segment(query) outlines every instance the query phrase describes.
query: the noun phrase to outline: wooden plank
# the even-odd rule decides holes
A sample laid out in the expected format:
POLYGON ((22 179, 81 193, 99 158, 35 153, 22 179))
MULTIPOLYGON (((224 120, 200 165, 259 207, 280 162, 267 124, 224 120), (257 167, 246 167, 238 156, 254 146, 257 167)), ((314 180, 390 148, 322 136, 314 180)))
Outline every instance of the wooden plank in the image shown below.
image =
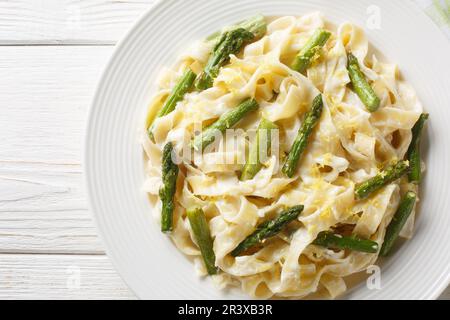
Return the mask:
MULTIPOLYGON (((134 299, 135 297, 115 272, 106 256, 58 255, 32 255, 0 254, 0 299, 134 299)), ((450 290, 448 289, 440 298, 450 300, 450 290)))
POLYGON ((0 299, 134 299, 135 297, 116 273, 106 256, 33 255, 0 254, 0 299))
POLYGON ((109 0, 25 0, 17 1, 0 0, 0 45, 23 44, 114 44, 130 27, 134 21, 154 4, 156 0, 131 0, 127 1, 109 0))
POLYGON ((450 285, 444 292, 441 296, 440 299, 443 300, 450 300, 450 285))
POLYGON ((82 176, 81 157, 86 115, 98 79, 102 69, 112 51, 112 47, 96 46, 74 46, 24 47, 0 47, 0 102, 2 113, 0 120, 0 187, 2 193, 0 200, 0 252, 85 253, 103 253, 102 246, 97 236, 91 217, 88 212, 82 176))

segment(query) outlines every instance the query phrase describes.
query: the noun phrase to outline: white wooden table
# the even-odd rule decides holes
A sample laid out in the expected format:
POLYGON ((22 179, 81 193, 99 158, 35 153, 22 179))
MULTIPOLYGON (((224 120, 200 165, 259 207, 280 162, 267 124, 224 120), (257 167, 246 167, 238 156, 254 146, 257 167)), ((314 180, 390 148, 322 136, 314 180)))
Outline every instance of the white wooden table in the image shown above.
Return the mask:
MULTIPOLYGON (((81 158, 87 112, 96 83, 104 66, 114 49, 114 44, 138 17, 150 7, 154 0, 0 0, 0 299, 96 299, 131 299, 135 297, 114 270, 103 249, 87 207, 86 196, 82 174, 81 158)), ((441 297, 450 299, 450 289, 441 297)))

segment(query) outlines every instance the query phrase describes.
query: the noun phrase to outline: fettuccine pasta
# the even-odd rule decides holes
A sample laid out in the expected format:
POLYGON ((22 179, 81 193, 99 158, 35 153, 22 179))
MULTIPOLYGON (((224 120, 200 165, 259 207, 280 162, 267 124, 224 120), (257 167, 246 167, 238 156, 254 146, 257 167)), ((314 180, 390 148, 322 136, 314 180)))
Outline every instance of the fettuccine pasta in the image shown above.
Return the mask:
MULTIPOLYGON (((200 41, 191 46, 172 67, 164 71, 158 82, 159 89, 152 101, 146 126, 152 122, 152 137, 144 134, 143 145, 145 151, 147 180, 144 187, 154 207, 154 217, 160 222, 162 210, 159 191, 163 184, 161 171, 163 147, 170 141, 181 160, 174 198, 173 227, 170 237, 178 249, 192 258, 198 274, 206 276, 206 269, 186 214, 188 208, 197 207, 203 209, 211 233, 216 266, 220 271, 212 277, 219 287, 240 286, 248 295, 258 298, 302 298, 319 291, 335 298, 346 291, 345 277, 364 270, 376 262, 378 254, 318 246, 312 243, 322 231, 350 230, 352 234, 382 245, 386 230, 398 207, 403 193, 412 188, 417 193, 417 185, 410 185, 406 176, 392 182, 367 198, 359 200, 355 198, 355 187, 378 174, 389 162, 404 159, 412 139, 411 130, 424 110, 414 91, 400 76, 396 65, 383 62, 369 50, 369 43, 362 29, 348 22, 335 27, 326 22, 320 12, 298 17, 288 16, 269 19, 266 33, 231 56, 228 62, 221 67, 210 88, 203 90, 190 90, 169 114, 154 117, 188 67, 197 75, 204 69, 215 41, 200 41), (258 110, 249 114, 233 128, 240 131, 237 139, 221 139, 213 151, 204 152, 202 156, 187 159, 186 150, 191 150, 191 138, 247 98, 254 98, 259 106, 258 110), (252 141, 244 134, 256 130, 262 118, 274 123, 279 130, 279 140, 257 174, 251 179, 243 181, 240 175, 252 141), (259 249, 234 257, 230 253, 263 222, 273 218, 283 210, 300 204, 305 207, 298 218, 275 236, 264 241, 259 249), (320 94, 323 98, 323 110, 294 176, 289 178, 280 171, 314 98, 320 94), (380 100, 379 110, 370 113, 352 88, 347 68, 349 51, 358 59, 362 71, 380 100), (297 72, 291 68, 292 61, 319 27, 331 32, 331 36, 305 73, 297 72)), ((402 229, 401 236, 408 239, 413 235, 414 211, 402 229)))

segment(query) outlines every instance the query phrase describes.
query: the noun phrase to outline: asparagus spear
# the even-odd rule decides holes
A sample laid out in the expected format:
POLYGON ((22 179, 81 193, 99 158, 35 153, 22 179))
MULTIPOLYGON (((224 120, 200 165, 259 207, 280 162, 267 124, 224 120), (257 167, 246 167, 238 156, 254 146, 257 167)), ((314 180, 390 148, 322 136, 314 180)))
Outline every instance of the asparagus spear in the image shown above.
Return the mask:
MULTIPOLYGON (((156 118, 162 117, 172 112, 175 108, 177 103, 182 100, 184 96, 191 88, 196 78, 196 74, 189 68, 188 68, 180 79, 170 95, 167 99, 163 107, 159 111, 156 116, 156 118)), ((150 124, 148 131, 149 136, 153 139, 153 131, 154 125, 150 124)))
POLYGON ((172 161, 173 144, 169 142, 165 146, 163 150, 162 171, 162 177, 163 185, 159 191, 160 198, 162 202, 162 206, 161 227, 162 232, 168 232, 172 231, 174 203, 174 197, 176 189, 176 182, 179 170, 178 166, 172 161))
POLYGON ((420 147, 420 138, 423 127, 425 123, 429 116, 427 113, 423 113, 412 129, 412 133, 413 135, 412 140, 409 146, 406 156, 410 163, 411 170, 409 174, 409 181, 416 184, 420 183, 421 177, 421 170, 420 147))
POLYGON ((255 110, 259 108, 258 103, 253 99, 247 99, 234 109, 224 114, 214 123, 208 127, 199 135, 194 138, 193 145, 194 149, 203 151, 207 146, 214 142, 216 137, 218 133, 224 133, 228 129, 232 128, 236 124, 250 112, 255 110))
POLYGON ((258 226, 256 230, 237 246, 230 254, 235 257, 246 251, 251 248, 260 244, 266 239, 274 236, 277 234, 286 226, 292 221, 296 219, 303 210, 303 205, 298 205, 284 211, 276 218, 272 220, 267 221, 258 226))
POLYGON ((384 170, 374 177, 362 183, 358 184, 355 188, 355 196, 357 200, 365 199, 371 194, 376 191, 377 191, 388 184, 400 178, 409 171, 409 161, 398 161, 384 170))
POLYGON ((378 243, 373 241, 359 238, 355 236, 347 237, 336 234, 329 232, 321 232, 313 243, 313 244, 324 247, 340 249, 345 249, 362 252, 371 253, 376 253, 378 250, 378 243))
POLYGON ((366 107, 370 112, 375 112, 379 108, 380 104, 380 100, 366 79, 360 68, 357 58, 350 52, 348 55, 348 71, 352 85, 354 90, 357 94, 366 107))
POLYGON ((290 151, 282 170, 283 173, 290 178, 294 176, 301 156, 307 146, 308 140, 315 126, 316 126, 320 119, 323 107, 323 103, 322 96, 319 94, 313 101, 311 110, 306 114, 305 119, 301 127, 290 151))
POLYGON ((383 245, 380 252, 380 255, 387 256, 392 248, 397 238, 405 224, 411 214, 413 209, 416 202, 416 195, 414 192, 408 191, 402 200, 396 213, 388 227, 385 236, 383 245))
POLYGON ((205 215, 202 209, 198 208, 195 208, 187 210, 187 216, 189 220, 191 228, 193 232, 195 240, 201 252, 207 271, 209 275, 214 275, 219 271, 215 265, 215 254, 213 250, 213 241, 211 237, 208 223, 207 223, 205 215))
POLYGON ((244 167, 240 178, 242 181, 251 179, 260 171, 262 167, 262 163, 260 161, 261 152, 266 152, 264 153, 266 156, 271 147, 271 134, 272 130, 278 128, 275 124, 263 118, 259 126, 257 131, 256 142, 250 149, 249 153, 249 157, 244 167), (265 151, 260 150, 262 146, 266 147, 265 151))
MULTIPOLYGON (((267 26, 264 15, 256 15, 247 20, 232 26, 228 27, 223 30, 224 32, 229 31, 240 28, 242 28, 254 34, 255 38, 259 39, 264 36, 267 30, 267 26)), ((207 37, 206 41, 217 41, 223 33, 219 31, 207 37)))
POLYGON ((223 33, 221 37, 213 49, 210 57, 202 73, 196 78, 195 85, 198 90, 204 90, 209 88, 213 85, 213 81, 217 76, 221 67, 229 61, 231 54, 237 54, 245 44, 249 42, 255 38, 254 34, 242 28, 239 28, 223 33))
POLYGON ((311 65, 318 55, 321 49, 326 43, 330 37, 331 33, 323 29, 319 28, 314 33, 296 57, 292 65, 292 69, 293 69, 303 74, 311 65))

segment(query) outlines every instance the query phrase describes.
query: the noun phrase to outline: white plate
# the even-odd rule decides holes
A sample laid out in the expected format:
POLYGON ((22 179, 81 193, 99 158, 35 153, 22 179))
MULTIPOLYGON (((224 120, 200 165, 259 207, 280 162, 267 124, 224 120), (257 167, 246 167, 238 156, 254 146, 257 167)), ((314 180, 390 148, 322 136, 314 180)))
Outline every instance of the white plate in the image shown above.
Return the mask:
POLYGON ((182 299, 245 298, 244 294, 237 290, 222 292, 215 288, 209 279, 198 279, 191 264, 159 230, 151 214, 151 208, 142 187, 144 181, 143 158, 139 134, 157 75, 162 67, 171 65, 186 46, 227 25, 258 13, 269 15, 301 15, 318 9, 329 20, 337 24, 347 20, 365 28, 371 43, 383 52, 390 62, 398 63, 403 76, 413 85, 431 117, 427 131, 426 160, 428 169, 422 189, 422 203, 414 237, 382 265, 381 290, 368 290, 364 283, 352 289, 345 297, 363 299, 435 299, 446 288, 450 280, 450 216, 449 125, 450 91, 448 87, 450 67, 450 43, 430 19, 409 1, 376 1, 381 14, 381 30, 368 30, 366 24, 370 12, 376 9, 372 0, 239 0, 213 0, 203 1, 187 0, 160 1, 144 16, 140 19, 118 46, 103 75, 90 111, 85 148, 85 168, 90 206, 108 254, 117 270, 138 297, 148 299, 182 299))

